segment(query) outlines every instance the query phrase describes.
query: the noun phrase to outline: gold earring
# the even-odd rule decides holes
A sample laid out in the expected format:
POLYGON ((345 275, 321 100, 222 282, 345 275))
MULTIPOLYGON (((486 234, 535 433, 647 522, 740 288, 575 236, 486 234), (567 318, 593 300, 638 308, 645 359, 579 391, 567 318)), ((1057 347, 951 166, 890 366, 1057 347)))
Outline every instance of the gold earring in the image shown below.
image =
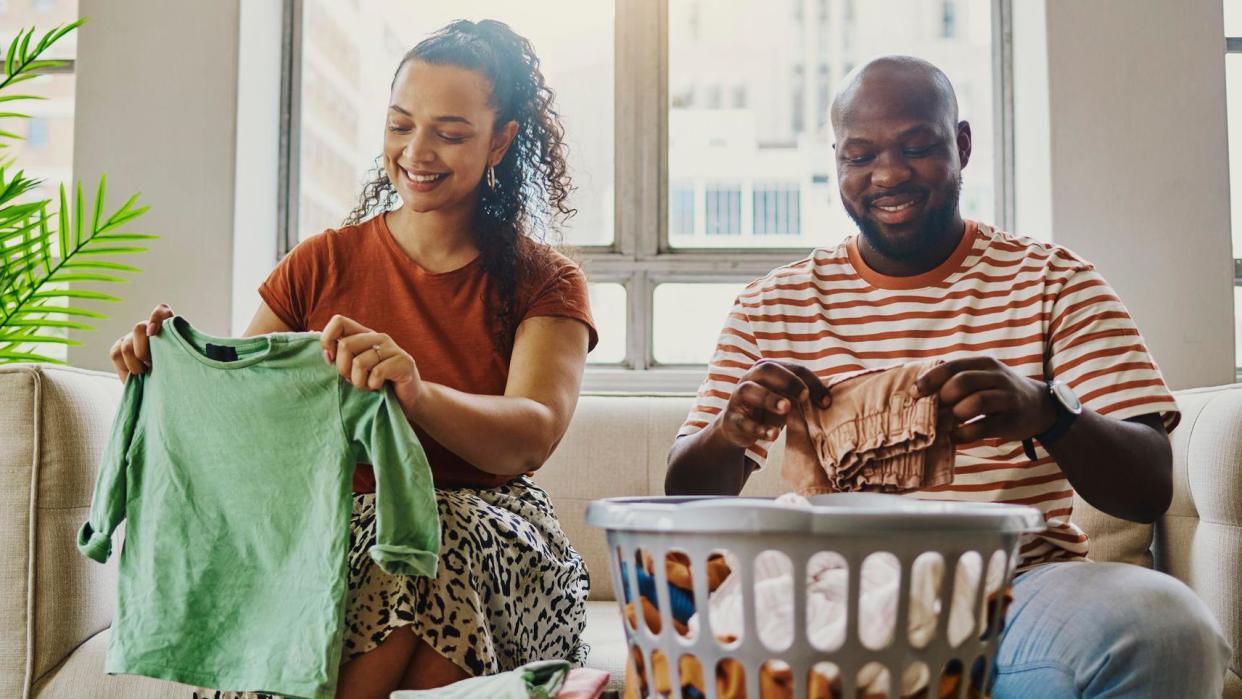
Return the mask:
POLYGON ((494 191, 496 188, 496 184, 495 171, 494 166, 490 166, 487 168, 486 175, 487 182, 489 189, 494 191))

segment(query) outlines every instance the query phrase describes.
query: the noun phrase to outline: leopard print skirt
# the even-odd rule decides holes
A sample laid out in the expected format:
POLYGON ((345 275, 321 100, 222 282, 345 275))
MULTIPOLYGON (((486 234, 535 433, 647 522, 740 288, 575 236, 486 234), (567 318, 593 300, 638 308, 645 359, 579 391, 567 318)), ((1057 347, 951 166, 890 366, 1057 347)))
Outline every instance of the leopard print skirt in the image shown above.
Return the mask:
MULTIPOLYGON (((394 629, 411 624, 413 633, 472 676, 499 673, 539 659, 564 659, 581 666, 589 649, 579 640, 586 623, 586 602, 589 584, 585 565, 558 524, 548 494, 524 476, 498 488, 436 490, 442 539, 437 577, 388 576, 370 559, 369 550, 375 542, 374 494, 354 494, 342 664, 378 646, 394 629)), ((192 699, 279 699, 276 695, 252 692, 223 692, 206 688, 193 690, 192 699)))

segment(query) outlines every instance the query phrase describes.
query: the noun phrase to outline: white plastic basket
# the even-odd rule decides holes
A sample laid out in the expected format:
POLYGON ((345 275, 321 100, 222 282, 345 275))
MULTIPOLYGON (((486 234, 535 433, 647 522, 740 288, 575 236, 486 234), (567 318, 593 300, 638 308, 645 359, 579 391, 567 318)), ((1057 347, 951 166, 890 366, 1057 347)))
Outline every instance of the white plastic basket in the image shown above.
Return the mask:
MULTIPOLYGON (((986 687, 1005 610, 1004 595, 1012 578, 1020 535, 1043 530, 1043 517, 1035 508, 999 504, 920 501, 892 495, 851 493, 814 496, 808 508, 760 498, 614 498, 592 502, 586 514, 588 524, 606 529, 614 587, 623 615, 628 597, 638 605, 642 556, 653 557, 654 591, 648 579, 645 597, 659 609, 659 632, 654 634, 639 612, 636 625, 623 621, 631 653, 639 653, 646 686, 654 695, 653 653, 662 653, 672 697, 683 697, 680 658, 688 655, 696 659, 706 681, 701 684, 705 699, 717 699, 715 670, 726 658, 742 665, 746 697, 760 697, 760 668, 786 667, 793 697, 807 697, 813 670, 833 679, 831 697, 862 697, 862 690, 899 698, 908 684, 930 687, 927 697, 939 696, 940 681, 947 668, 960 673, 958 696, 966 696, 968 686, 986 687), (807 624, 809 571, 815 571, 820 581, 840 574, 845 600, 838 638, 823 642, 828 623, 807 624), (709 611, 708 556, 725 552, 740 590, 740 607, 729 621, 723 608, 709 611), (674 629, 672 595, 678 595, 683 614, 690 596, 670 588, 664 560, 672 552, 689 556, 695 614, 689 634, 674 629), (788 592, 775 597, 754 583, 777 561, 790 577, 768 579, 787 583, 788 592), (896 582, 895 592, 863 592, 887 566, 896 582), (874 621, 876 603, 889 605, 890 629, 877 641, 874 621), (723 644, 712 629, 729 623, 741 638, 723 644), (789 633, 773 633, 774 619, 789 612, 789 633), (771 601, 792 599, 792 607, 774 613, 771 601), (950 639, 950 616, 958 638, 950 639), (770 604, 757 609, 756 596, 770 604), (866 619, 860 605, 873 613, 866 619)), ((822 612, 825 606, 822 586, 809 603, 822 612)))

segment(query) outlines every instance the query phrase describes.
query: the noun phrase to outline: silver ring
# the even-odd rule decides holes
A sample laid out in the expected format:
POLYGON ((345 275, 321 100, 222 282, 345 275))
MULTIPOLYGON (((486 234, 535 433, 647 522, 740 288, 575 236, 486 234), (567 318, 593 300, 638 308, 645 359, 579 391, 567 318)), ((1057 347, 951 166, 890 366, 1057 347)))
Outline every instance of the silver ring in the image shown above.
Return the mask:
POLYGON ((375 352, 377 356, 377 362, 383 362, 383 357, 380 351, 380 345, 376 344, 372 348, 375 352))

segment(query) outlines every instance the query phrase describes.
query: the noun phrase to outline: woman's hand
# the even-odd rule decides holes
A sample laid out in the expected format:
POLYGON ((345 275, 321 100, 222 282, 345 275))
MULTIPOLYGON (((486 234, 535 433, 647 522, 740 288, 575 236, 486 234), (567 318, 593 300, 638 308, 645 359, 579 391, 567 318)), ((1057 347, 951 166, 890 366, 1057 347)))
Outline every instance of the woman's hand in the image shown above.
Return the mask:
POLYGON ((159 304, 152 312, 148 320, 136 324, 131 332, 119 338, 110 349, 110 358, 121 381, 126 381, 129 374, 143 374, 151 369, 151 361, 148 338, 160 332, 163 322, 175 315, 174 311, 166 304, 159 304))
POLYGON ((386 381, 391 382, 397 397, 407 410, 419 400, 423 385, 415 361, 387 334, 374 331, 347 317, 335 314, 321 333, 321 344, 326 362, 335 363, 338 373, 356 387, 365 390, 379 390, 386 381))

